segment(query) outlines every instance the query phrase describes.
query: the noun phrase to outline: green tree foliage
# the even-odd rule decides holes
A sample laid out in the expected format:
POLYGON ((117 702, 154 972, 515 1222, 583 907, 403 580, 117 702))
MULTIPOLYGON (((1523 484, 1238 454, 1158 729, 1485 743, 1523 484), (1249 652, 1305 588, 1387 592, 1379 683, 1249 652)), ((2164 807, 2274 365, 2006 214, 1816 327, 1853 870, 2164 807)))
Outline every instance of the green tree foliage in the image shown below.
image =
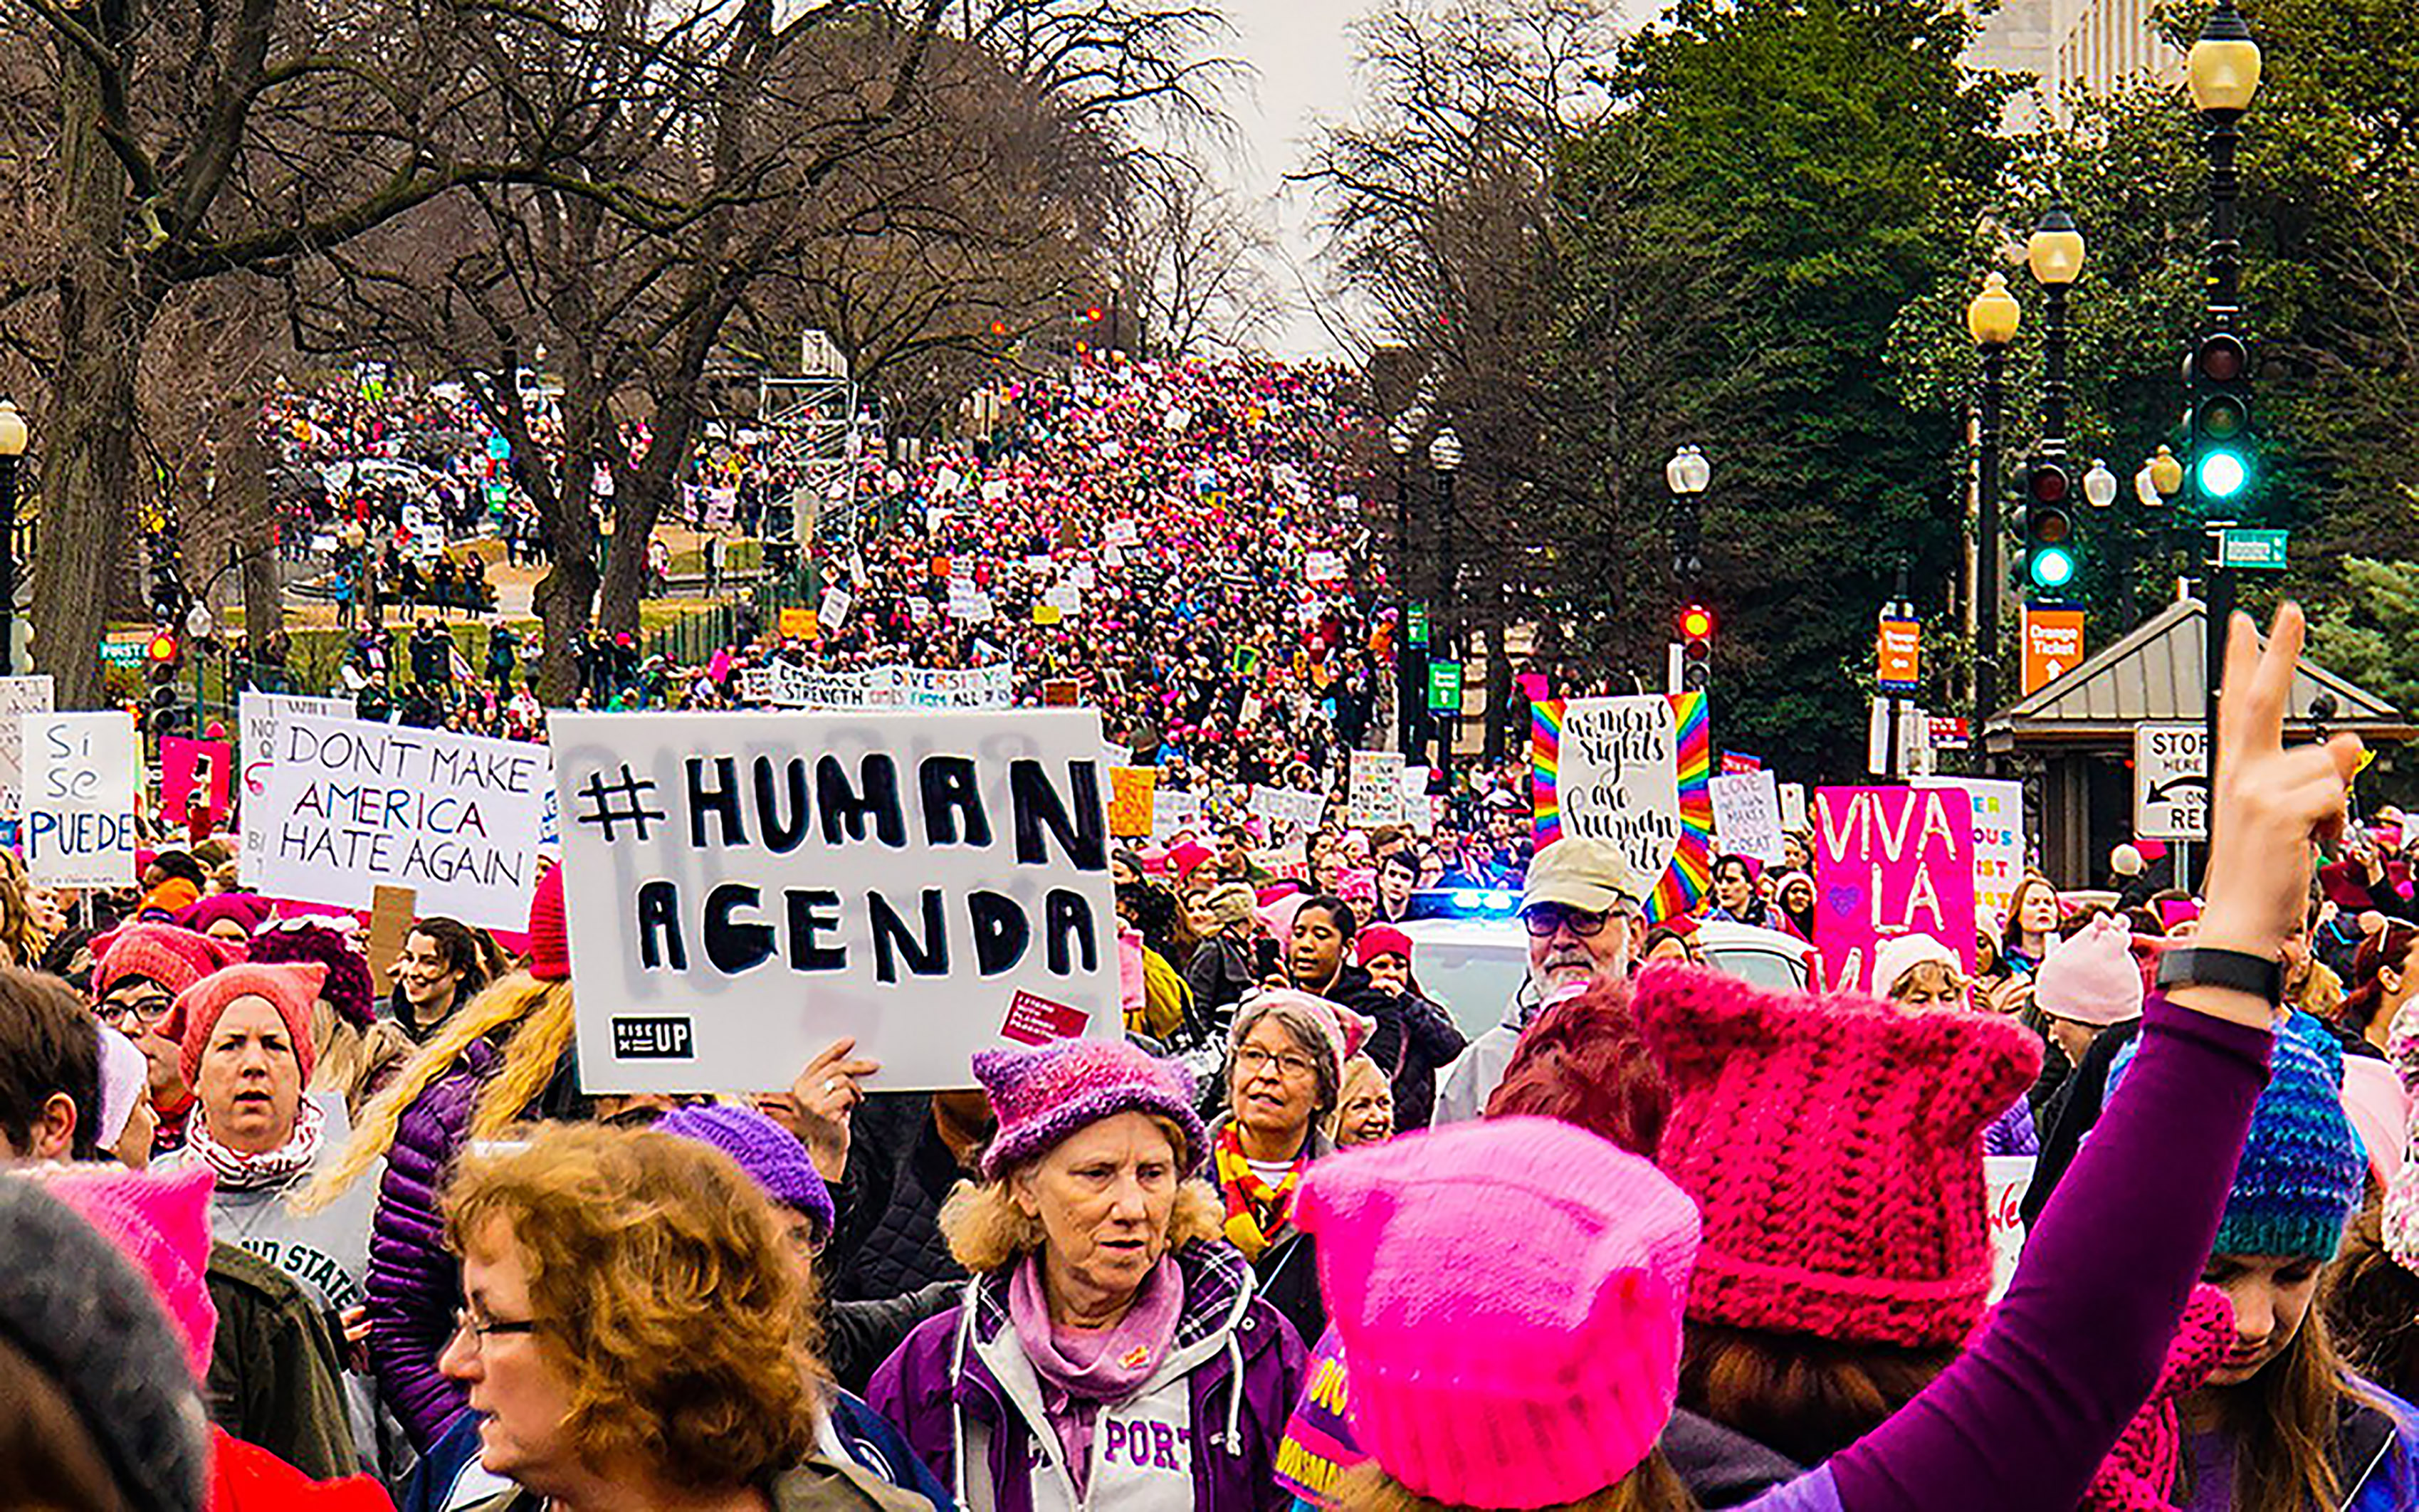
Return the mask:
POLYGON ((1659 642, 1677 597, 1660 527, 1663 461, 1675 439, 1703 445, 1716 470, 1704 507, 1703 596, 1723 617, 1715 674, 1718 737, 1800 770, 1838 776, 1861 770, 1866 717, 1849 678, 1869 666, 1874 616, 1897 566, 1905 565, 1927 614, 1946 609, 1960 562, 1963 495, 1942 452, 1960 422, 1949 401, 1902 382, 1885 358, 1894 321, 1967 267, 1971 234, 2008 150, 1995 130, 2008 85, 1960 69, 1970 25, 1960 9, 1930 0, 1685 0, 1625 48, 1613 82, 1621 109, 1569 154, 1571 326, 1580 354, 1568 381, 1610 395, 1617 427, 1609 469, 1629 499, 1655 502, 1577 540, 1580 610, 1610 608, 1659 642), (1638 590, 1625 607, 1585 601, 1618 585, 1638 590), (1632 372, 1663 376, 1652 388, 1623 384, 1632 372))
MULTIPOLYGON (((2419 504, 2408 462, 2419 443, 2419 172, 2408 147, 2419 117, 2419 41, 2402 0, 2257 0, 2246 9, 2263 49, 2263 85, 2243 124, 2244 331, 2255 351, 2261 471, 2243 519, 2294 530, 2293 568, 2283 587, 2310 602, 2352 604, 2363 595, 2344 566, 2347 555, 2419 558, 2419 504)), ((2026 313, 2015 361, 2008 455, 2019 459, 2037 435, 2042 297, 2015 256, 2041 208, 2060 202, 2076 217, 2089 248, 2075 293, 2071 450, 2081 460, 2102 455, 2125 479, 2160 442, 2181 446, 2182 360, 2202 325, 2209 188, 2198 124, 2181 85, 2144 83, 2109 100, 2082 102, 2069 130, 2025 143, 1958 279, 1905 311, 1892 343, 1893 364, 1910 389, 1953 403, 1971 393, 1976 363, 1959 315, 1987 267, 2006 268, 2026 313)), ((2175 573, 2194 570, 2199 522, 2188 507, 2144 511, 2128 485, 2115 508, 2083 520, 2084 590, 2095 646, 2120 635, 2168 595, 2175 573)), ((2206 5, 2166 8, 2159 23, 2179 49, 2198 33, 2206 5)))

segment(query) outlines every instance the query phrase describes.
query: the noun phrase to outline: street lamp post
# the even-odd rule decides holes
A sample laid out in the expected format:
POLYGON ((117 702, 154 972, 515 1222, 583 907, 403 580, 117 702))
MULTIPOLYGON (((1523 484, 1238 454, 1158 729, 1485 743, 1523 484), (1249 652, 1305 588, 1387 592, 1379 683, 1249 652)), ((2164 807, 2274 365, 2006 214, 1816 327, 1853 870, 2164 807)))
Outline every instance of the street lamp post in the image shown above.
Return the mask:
POLYGON ((1387 445, 1394 456, 1395 533, 1394 574, 1397 619, 1396 682, 1398 748, 1409 764, 1418 764, 1423 743, 1420 698, 1424 695, 1410 636, 1412 599, 1410 531, 1410 519, 1411 469, 1410 459, 1426 417, 1417 407, 1397 417, 1387 432, 1387 445))
POLYGON ((1702 501, 1710 481, 1710 464, 1698 445, 1681 445, 1667 462, 1664 475, 1675 503, 1670 532, 1673 554, 1673 575, 1686 603, 1695 600, 1702 570, 1702 501))
POLYGON ((12 403, 0 399, 0 677, 16 673, 13 656, 17 583, 16 562, 17 508, 20 461, 27 445, 28 432, 23 419, 12 403))
POLYGON ((1986 722, 1996 707, 2005 571, 2001 559, 2003 543, 2002 495, 1999 472, 2008 349, 2019 327, 2020 307, 2008 289, 2005 274, 1995 270, 1987 275, 1983 288, 1966 307, 1967 328, 1980 353, 1981 368, 1977 431, 1979 509, 1979 534, 1976 586, 1977 631, 1976 669, 1972 738, 1980 750, 1986 722))
MULTIPOLYGON (((1439 430, 1431 440, 1428 453, 1429 461, 1438 475, 1441 569, 1435 637, 1456 661, 1462 655, 1457 590, 1458 548, 1455 503, 1456 476, 1463 461, 1463 448, 1456 432, 1449 424, 1439 430)), ((1450 772, 1458 738, 1460 713, 1458 706, 1439 712, 1437 765, 1441 786, 1450 795, 1450 772)))
POLYGON ((2062 208, 2053 206, 2042 217, 2026 242, 2026 260, 2033 276, 2044 290, 2046 301, 2043 346, 2044 367, 2042 450, 2045 455, 2064 455, 2067 428, 2069 391, 2067 377, 2068 335, 2067 300, 2085 258, 2085 242, 2071 215, 2062 208))
MULTIPOLYGON (((2237 166, 2241 119, 2247 111, 2260 81, 2261 53, 2234 0, 2217 0, 2187 57, 2189 89, 2204 126, 2203 146, 2209 165, 2211 239, 2207 250, 2207 325, 2211 332, 2235 332, 2241 320, 2241 247, 2238 225, 2240 182, 2237 166)), ((2220 685, 2227 626, 2233 609, 2234 589, 2231 574, 2223 566, 2219 538, 2211 532, 2205 600, 2205 715, 2210 792, 2216 792, 2220 685)))

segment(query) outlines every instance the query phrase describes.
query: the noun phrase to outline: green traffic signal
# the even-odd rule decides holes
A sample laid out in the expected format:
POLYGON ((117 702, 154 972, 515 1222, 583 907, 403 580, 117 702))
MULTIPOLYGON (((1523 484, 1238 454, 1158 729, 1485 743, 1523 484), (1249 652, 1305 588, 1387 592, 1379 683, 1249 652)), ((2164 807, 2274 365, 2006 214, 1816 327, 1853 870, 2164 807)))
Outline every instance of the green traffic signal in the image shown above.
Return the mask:
POLYGON ((2204 453, 2196 462, 2196 480, 2201 498, 2215 501, 2230 501, 2242 493, 2249 480, 2248 468, 2242 456, 2237 452, 2222 449, 2212 449, 2204 453))
POLYGON ((2077 575, 2077 562, 2072 552, 2062 547, 2041 547, 2027 553, 2027 575, 2034 587, 2045 590, 2059 590, 2071 584, 2077 575))

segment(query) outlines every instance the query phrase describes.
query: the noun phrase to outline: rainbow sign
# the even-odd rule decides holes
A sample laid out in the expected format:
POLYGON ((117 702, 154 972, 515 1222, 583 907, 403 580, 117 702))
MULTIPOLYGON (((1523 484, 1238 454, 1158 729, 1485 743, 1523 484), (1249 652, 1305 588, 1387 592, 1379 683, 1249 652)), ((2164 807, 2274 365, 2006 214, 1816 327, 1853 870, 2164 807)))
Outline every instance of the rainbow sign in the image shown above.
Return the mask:
POLYGON ((1541 701, 1533 703, 1532 761, 1536 844, 1540 849, 1564 837, 1567 798, 1571 833, 1589 832, 1628 848, 1642 871, 1660 871, 1660 879, 1645 905, 1648 919, 1656 921, 1687 913, 1710 887, 1712 858, 1712 749, 1708 699, 1703 691, 1672 695, 1541 701))

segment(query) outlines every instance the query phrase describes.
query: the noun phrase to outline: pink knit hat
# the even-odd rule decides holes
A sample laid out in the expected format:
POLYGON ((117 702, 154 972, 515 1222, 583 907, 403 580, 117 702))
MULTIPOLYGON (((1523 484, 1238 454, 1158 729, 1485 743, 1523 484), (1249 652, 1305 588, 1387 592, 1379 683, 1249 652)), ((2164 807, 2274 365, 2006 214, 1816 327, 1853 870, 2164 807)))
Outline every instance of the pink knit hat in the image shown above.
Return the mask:
POLYGON ((1355 939, 1355 963, 1364 967, 1379 955, 1394 954, 1401 956, 1408 962, 1412 957, 1412 942, 1405 932, 1390 924, 1379 923, 1367 926, 1359 932, 1355 939))
POLYGON ((529 922, 531 976, 542 981, 566 980, 571 976, 562 866, 558 864, 548 869, 541 878, 533 895, 529 922))
POLYGON ((1663 1066, 1674 1099, 1656 1161, 1700 1204, 1705 1239, 1692 1282, 1688 1316, 1703 1321, 1854 1341, 1923 1347, 1962 1343, 1979 1320, 1994 1273, 1983 1187, 1982 1132, 2031 1085, 2041 1069, 2041 1041, 2011 1020, 1971 1013, 1905 1013, 1863 997, 1770 993, 1712 970, 1667 964, 1641 972, 1634 1002, 1648 1046, 1663 1066))
POLYGON ((44 1185, 127 1255, 145 1273, 184 1344, 197 1381, 208 1374, 217 1319, 206 1281, 210 1244, 208 1201, 214 1180, 208 1165, 196 1164, 171 1175, 125 1171, 103 1165, 78 1166, 46 1177, 44 1185))
POLYGON ((1294 1207, 1295 1223, 1316 1236, 1319 1273, 1351 1372, 1350 1420, 1358 1440, 1391 1477, 1423 1497, 1456 1505, 1529 1508, 1578 1502, 1626 1478, 1656 1444, 1676 1400, 1684 1301, 1700 1230, 1689 1198, 1650 1163, 1567 1123, 1517 1117, 1454 1125, 1348 1152, 1314 1166, 1294 1207))
POLYGON ((1198 1166, 1207 1149, 1206 1132, 1195 1109, 1192 1073, 1174 1062, 1159 1060, 1123 1041, 1067 1039, 1028 1049, 984 1050, 973 1057, 972 1070, 988 1095, 999 1127, 981 1158, 982 1174, 988 1180, 1052 1148, 1085 1126, 1121 1112, 1134 1111, 1166 1117, 1182 1131, 1187 1147, 1178 1152, 1184 1172, 1198 1166))
POLYGON ((2042 1012, 2077 1023, 2103 1027, 2141 1016, 2146 995, 2142 971, 2132 952, 2130 925, 2119 914, 2099 915, 2053 949, 2035 975, 2033 1001, 2042 1012))
POLYGON ((93 941, 92 993, 99 999, 120 982, 132 977, 153 980, 173 995, 212 972, 245 959, 244 948, 179 926, 162 923, 134 923, 111 931, 93 941))

